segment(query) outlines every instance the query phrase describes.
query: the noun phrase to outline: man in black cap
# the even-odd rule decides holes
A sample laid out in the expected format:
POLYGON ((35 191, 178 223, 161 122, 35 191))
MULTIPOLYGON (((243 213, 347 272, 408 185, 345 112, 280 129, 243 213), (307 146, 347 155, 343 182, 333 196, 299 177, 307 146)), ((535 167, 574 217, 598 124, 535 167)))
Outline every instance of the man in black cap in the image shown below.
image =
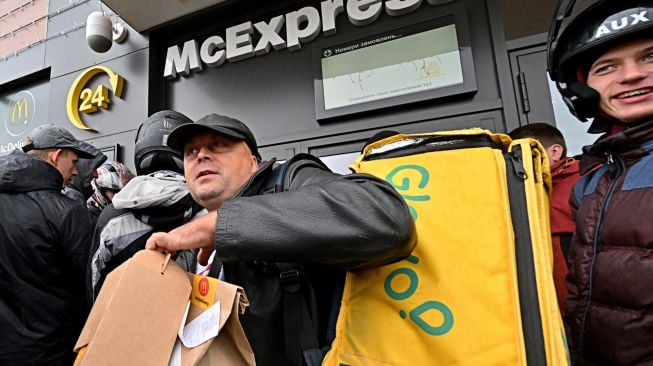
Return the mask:
POLYGON ((169 232, 152 234, 146 248, 173 251, 200 247, 199 262, 206 262, 211 252, 216 251, 211 273, 244 288, 251 306, 241 319, 258 365, 319 365, 332 336, 328 331, 339 306, 345 270, 358 270, 387 264, 407 257, 415 244, 414 225, 404 201, 387 182, 365 174, 338 175, 329 171, 319 160, 306 154, 291 159, 284 165, 261 161, 256 141, 248 127, 236 119, 211 113, 194 123, 177 127, 168 137, 168 146, 183 152, 186 181, 193 198, 209 210, 209 214, 169 232))
POLYGON ((241 122, 233 118, 211 114, 184 128, 179 128, 173 131, 168 139, 168 144, 172 149, 182 152, 184 159, 185 174, 188 187, 194 199, 209 211, 216 211, 225 200, 233 196, 236 192, 258 168, 257 162, 261 159, 258 150, 256 141, 250 130, 241 122), (199 149, 205 146, 215 157, 216 164, 205 163, 207 159, 198 159, 199 149), (182 145, 188 143, 188 147, 182 145))
POLYGON ((60 127, 48 125, 39 127, 32 131, 23 142, 23 151, 17 150, 6 156, 0 157, 0 205, 2 212, 0 223, 0 316, 0 365, 71 365, 73 358, 72 349, 89 309, 83 305, 85 271, 92 231, 88 215, 83 204, 64 196, 61 192, 63 186, 77 174, 76 164, 79 158, 88 159, 94 157, 82 149, 78 140, 68 131, 60 127))

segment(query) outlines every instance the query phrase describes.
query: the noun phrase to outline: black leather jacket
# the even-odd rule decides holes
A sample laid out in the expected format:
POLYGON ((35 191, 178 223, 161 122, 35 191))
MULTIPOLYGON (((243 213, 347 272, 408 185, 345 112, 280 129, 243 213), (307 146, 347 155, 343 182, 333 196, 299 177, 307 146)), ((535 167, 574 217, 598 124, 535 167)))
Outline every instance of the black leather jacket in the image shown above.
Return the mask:
POLYGON ((296 339, 284 339, 283 306, 283 290, 275 262, 302 262, 301 278, 312 318, 317 324, 320 346, 328 346, 327 327, 334 322, 329 320, 329 314, 337 312, 345 270, 354 271, 388 264, 407 257, 416 243, 414 224, 404 201, 387 182, 366 174, 338 175, 314 166, 302 167, 289 175, 287 188, 282 193, 268 194, 279 167, 272 162, 262 163, 259 169, 234 198, 227 200, 219 209, 215 233, 216 257, 224 263, 225 280, 243 287, 251 305, 242 318, 243 327, 255 354, 257 365, 287 365, 292 364, 285 354, 285 342, 299 342, 298 335, 296 339))

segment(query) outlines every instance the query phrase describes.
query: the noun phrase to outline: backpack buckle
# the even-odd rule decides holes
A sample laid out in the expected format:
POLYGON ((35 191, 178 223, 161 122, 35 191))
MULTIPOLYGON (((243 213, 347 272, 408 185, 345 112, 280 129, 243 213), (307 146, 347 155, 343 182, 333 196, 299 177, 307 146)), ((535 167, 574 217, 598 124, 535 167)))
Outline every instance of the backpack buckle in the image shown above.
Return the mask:
POLYGON ((299 271, 296 269, 281 271, 279 275, 281 283, 283 287, 285 292, 293 293, 299 291, 300 287, 299 275, 299 271))

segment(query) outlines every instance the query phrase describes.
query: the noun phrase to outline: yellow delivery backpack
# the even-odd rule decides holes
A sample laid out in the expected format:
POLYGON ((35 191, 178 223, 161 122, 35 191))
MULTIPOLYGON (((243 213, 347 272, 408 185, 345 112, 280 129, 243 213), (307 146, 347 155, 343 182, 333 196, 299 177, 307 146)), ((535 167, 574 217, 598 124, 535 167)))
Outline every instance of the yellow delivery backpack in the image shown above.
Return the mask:
POLYGON ((375 269, 347 274, 341 307, 336 326, 336 337, 323 363, 328 366, 397 365, 415 366, 432 365, 569 365, 566 340, 552 279, 552 252, 549 226, 548 191, 551 187, 548 163, 542 146, 533 139, 511 141, 508 136, 479 129, 455 131, 392 136, 370 144, 350 167, 355 171, 374 175, 389 181, 407 202, 416 224, 419 241, 411 256, 401 262, 375 269))

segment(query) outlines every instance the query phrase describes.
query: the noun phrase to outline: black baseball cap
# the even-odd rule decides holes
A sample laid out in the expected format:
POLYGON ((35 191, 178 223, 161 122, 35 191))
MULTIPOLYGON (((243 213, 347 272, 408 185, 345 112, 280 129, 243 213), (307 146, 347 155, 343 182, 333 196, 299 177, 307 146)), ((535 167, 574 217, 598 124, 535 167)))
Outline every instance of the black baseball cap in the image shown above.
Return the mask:
POLYGON ((168 137, 167 141, 167 145, 171 148, 178 151, 183 152, 184 145, 194 136, 200 133, 207 132, 216 132, 245 141, 253 155, 260 159, 262 159, 258 151, 257 143, 254 136, 248 127, 242 122, 233 118, 217 114, 209 114, 196 121, 196 122, 179 126, 172 131, 168 137))
POLYGON ((54 148, 64 148, 72 150, 76 152, 79 158, 86 159, 91 159, 96 157, 93 154, 89 153, 85 147, 68 131, 64 128, 53 125, 44 125, 38 127, 31 131, 23 141, 24 143, 21 149, 25 152, 32 150, 40 150, 54 148))

